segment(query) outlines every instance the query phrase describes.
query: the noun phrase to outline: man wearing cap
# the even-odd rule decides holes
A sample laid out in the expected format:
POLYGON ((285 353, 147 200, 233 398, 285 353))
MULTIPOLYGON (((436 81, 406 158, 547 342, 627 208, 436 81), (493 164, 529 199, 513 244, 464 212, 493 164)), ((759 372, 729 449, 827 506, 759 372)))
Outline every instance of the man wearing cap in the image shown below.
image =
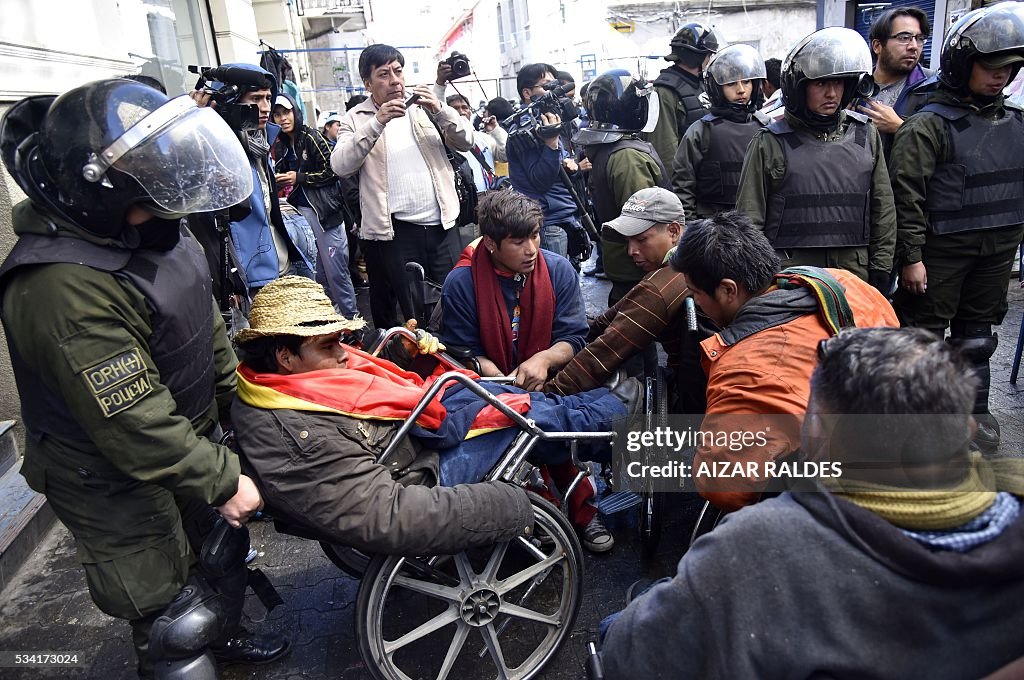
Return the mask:
POLYGON ((349 271, 347 234, 342 224, 345 218, 345 206, 339 179, 330 167, 331 148, 325 139, 315 130, 304 124, 302 110, 289 94, 283 93, 276 97, 272 112, 274 122, 282 128, 272 147, 277 187, 287 192, 287 204, 297 210, 305 219, 313 230, 316 240, 316 276, 341 314, 354 319, 358 314, 354 288, 349 271))
MULTIPOLYGON (((254 301, 250 326, 235 337, 241 358, 238 397, 232 409, 233 421, 246 424, 237 433, 239 447, 268 503, 278 512, 342 544, 370 552, 420 554, 452 553, 530 533, 534 520, 525 490, 502 482, 479 482, 518 432, 509 420, 468 390, 447 390, 421 413, 410 437, 404 440, 384 464, 376 462, 443 366, 425 379, 390 362, 342 344, 343 334, 363 327, 362 320, 349 321, 337 315, 318 284, 298 277, 285 277, 264 288, 254 301)), ((627 409, 618 398, 604 389, 564 399, 492 384, 481 383, 509 407, 532 418, 544 430, 597 430, 610 428, 612 419, 626 416, 627 409)), ((438 349, 437 341, 422 335, 418 346, 409 341, 386 348, 399 363, 407 365, 412 355, 438 349)), ((540 448, 538 455, 565 459, 564 445, 551 450, 540 448)))
POLYGON ((324 120, 322 127, 321 132, 330 149, 333 149, 337 141, 341 118, 341 115, 337 113, 330 113, 324 120))
POLYGON ((660 107, 658 122, 649 139, 663 163, 671 163, 681 139, 690 125, 708 112, 700 100, 700 96, 704 91, 701 74, 710 57, 718 48, 718 41, 711 29, 698 23, 689 23, 680 28, 670 42, 671 53, 663 58, 673 64, 662 70, 654 82, 659 95, 660 107))
MULTIPOLYGON (((637 191, 625 203, 620 217, 603 225, 622 235, 627 241, 627 252, 637 266, 645 272, 644 278, 616 303, 595 319, 590 320, 590 341, 572 360, 544 385, 544 392, 570 394, 595 388, 605 383, 626 360, 643 350, 656 340, 661 342, 667 355, 667 365, 674 375, 675 403, 669 411, 683 413, 704 413, 706 381, 694 345, 710 333, 703 329, 695 334, 687 328, 684 305, 689 292, 682 275, 667 266, 668 258, 681 237, 684 226, 684 212, 679 198, 666 188, 654 187, 637 191)), ((701 326, 714 326, 705 317, 701 326)))
POLYGON ((1006 101, 1002 91, 1024 64, 1024 3, 1010 2, 971 12, 954 25, 941 53, 939 84, 922 109, 898 129, 889 158, 898 219, 897 263, 900 268, 900 287, 892 298, 903 325, 928 328, 941 337, 949 326, 951 340, 981 379, 973 414, 979 426, 974 443, 985 452, 995 452, 1000 440, 999 424, 989 411, 990 359, 999 341, 991 326, 1001 323, 1007 310, 1007 288, 1015 252, 1024 232, 1024 110, 1006 101))

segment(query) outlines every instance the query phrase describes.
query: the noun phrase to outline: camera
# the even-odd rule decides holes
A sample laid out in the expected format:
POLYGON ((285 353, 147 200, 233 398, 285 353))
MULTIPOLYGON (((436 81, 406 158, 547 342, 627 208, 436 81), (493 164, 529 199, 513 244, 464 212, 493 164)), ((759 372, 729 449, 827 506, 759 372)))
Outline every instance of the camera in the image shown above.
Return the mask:
POLYGON ((195 65, 188 65, 188 71, 199 74, 195 89, 210 95, 216 104, 214 108, 235 132, 241 132, 259 129, 259 109, 255 104, 238 104, 237 99, 250 87, 259 87, 259 89, 270 89, 272 84, 259 74, 243 69, 227 67, 219 67, 215 68, 195 65), (261 82, 255 82, 255 78, 261 78, 267 83, 261 82))
POLYGON ((466 55, 454 50, 451 55, 441 63, 448 64, 451 68, 451 73, 449 80, 464 78, 471 74, 468 57, 466 55))
POLYGON ((545 92, 532 98, 531 103, 518 109, 501 123, 511 133, 522 131, 534 131, 542 137, 549 138, 558 134, 558 128, 554 126, 547 126, 542 124, 540 117, 542 113, 550 113, 560 116, 562 123, 567 123, 579 117, 579 112, 567 94, 575 89, 575 85, 571 83, 560 83, 556 79, 544 85, 545 92))

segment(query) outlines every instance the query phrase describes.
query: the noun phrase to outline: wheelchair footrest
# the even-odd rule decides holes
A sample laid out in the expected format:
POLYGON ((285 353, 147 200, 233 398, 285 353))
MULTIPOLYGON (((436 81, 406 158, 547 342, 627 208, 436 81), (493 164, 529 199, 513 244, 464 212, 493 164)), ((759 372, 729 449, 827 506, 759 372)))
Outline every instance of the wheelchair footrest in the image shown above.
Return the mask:
POLYGON ((606 494, 599 500, 598 509, 601 514, 606 516, 624 511, 637 506, 641 504, 641 497, 636 493, 629 491, 618 491, 606 494))

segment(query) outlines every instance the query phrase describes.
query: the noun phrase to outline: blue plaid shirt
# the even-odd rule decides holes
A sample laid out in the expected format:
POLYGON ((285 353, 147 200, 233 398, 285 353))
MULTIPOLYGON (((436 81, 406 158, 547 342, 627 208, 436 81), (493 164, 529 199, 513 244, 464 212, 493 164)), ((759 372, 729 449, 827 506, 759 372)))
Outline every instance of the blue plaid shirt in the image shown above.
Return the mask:
POLYGON ((933 549, 942 550, 949 550, 961 553, 965 553, 996 538, 1009 526, 1016 521, 1020 513, 1021 503, 1017 498, 1006 492, 1000 492, 990 507, 977 517, 958 527, 947 531, 918 531, 902 530, 904 534, 933 549))

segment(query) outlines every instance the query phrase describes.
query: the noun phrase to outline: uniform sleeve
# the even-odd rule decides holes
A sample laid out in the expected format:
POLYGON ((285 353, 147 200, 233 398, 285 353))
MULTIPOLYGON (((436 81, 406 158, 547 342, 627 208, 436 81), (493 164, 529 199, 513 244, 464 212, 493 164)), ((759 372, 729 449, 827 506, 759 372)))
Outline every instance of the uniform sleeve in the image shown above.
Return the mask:
POLYGON ((674 191, 681 201, 685 212, 685 217, 687 221, 695 219, 697 203, 696 198, 696 176, 704 157, 707 152, 708 137, 705 123, 699 122, 689 127, 679 145, 672 161, 672 182, 674 191))
POLYGON ((897 227, 892 188, 883 152, 881 138, 875 125, 869 125, 869 133, 873 136, 874 164, 872 179, 871 212, 871 229, 869 245, 869 269, 888 273, 892 270, 896 239, 897 227))
POLYGON ((781 180, 785 173, 785 161, 780 148, 770 132, 762 130, 755 135, 748 146, 740 176, 737 197, 736 209, 749 217, 755 225, 763 229, 765 224, 769 197, 773 192, 775 179, 781 180))
POLYGON ((896 131, 889 159, 888 170, 893 190, 897 224, 896 261, 900 267, 921 261, 928 225, 928 216, 925 207, 927 184, 939 163, 947 155, 947 141, 942 119, 935 114, 924 112, 912 116, 896 131))
POLYGON ((661 160, 666 166, 671 163, 679 143, 676 106, 678 99, 673 91, 664 87, 658 87, 657 91, 659 95, 659 117, 655 129, 649 134, 648 141, 653 145, 661 160))
MULTIPOLYGON (((145 300, 138 292, 119 283, 112 275, 81 266, 59 264, 42 267, 18 276, 16 294, 33 302, 30 306, 12 301, 13 284, 9 289, 4 310, 10 341, 45 386, 65 399, 76 422, 84 429, 102 456, 131 478, 161 486, 176 494, 191 497, 220 506, 238 490, 239 461, 231 451, 196 435, 188 418, 174 414, 176 405, 151 359, 148 343, 151 331, 145 300)), ((219 339, 217 373, 222 390, 227 379, 223 374, 230 362, 219 339)))
POLYGON ((660 178, 660 171, 656 162, 649 154, 635 149, 624 149, 610 156, 607 165, 608 184, 613 194, 615 205, 622 206, 633 194, 642 189, 653 187, 658 185, 660 178))
POLYGON ((477 309, 470 267, 458 267, 450 273, 443 284, 441 297, 442 313, 442 327, 440 337, 443 343, 452 347, 467 348, 475 356, 484 356, 485 352, 480 339, 477 309))

